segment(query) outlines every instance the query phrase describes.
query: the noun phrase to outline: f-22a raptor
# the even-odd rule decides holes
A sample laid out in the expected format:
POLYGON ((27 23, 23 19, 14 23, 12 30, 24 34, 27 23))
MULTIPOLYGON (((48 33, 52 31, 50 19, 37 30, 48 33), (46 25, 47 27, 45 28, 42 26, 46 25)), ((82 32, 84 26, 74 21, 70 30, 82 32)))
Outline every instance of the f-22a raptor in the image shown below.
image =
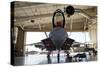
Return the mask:
MULTIPOLYGON (((52 26, 53 28, 50 33, 49 35, 50 36, 45 39, 44 39, 40 41, 44 44, 40 45, 42 44, 36 44, 35 47, 40 48, 43 50, 44 49, 46 49, 48 51, 47 56, 49 62, 50 58, 50 54, 53 52, 51 51, 57 50, 58 51, 57 58, 58 64, 60 61, 60 51, 62 50, 66 51, 66 54, 69 54, 67 50, 69 50, 75 40, 72 39, 68 37, 68 35, 64 28, 65 26, 65 19, 64 12, 62 10, 58 9, 53 13, 52 24, 52 26)), ((72 6, 68 6, 66 9, 66 12, 68 16, 69 17, 74 14, 74 8, 72 6)), ((47 35, 45 31, 46 37, 47 35)))

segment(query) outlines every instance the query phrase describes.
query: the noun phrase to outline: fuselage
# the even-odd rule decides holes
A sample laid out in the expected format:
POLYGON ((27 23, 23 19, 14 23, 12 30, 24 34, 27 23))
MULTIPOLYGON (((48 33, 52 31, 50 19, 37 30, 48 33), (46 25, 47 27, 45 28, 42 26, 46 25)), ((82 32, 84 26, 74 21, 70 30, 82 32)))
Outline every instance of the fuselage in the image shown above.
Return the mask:
POLYGON ((66 31, 65 32, 64 28, 60 27, 54 27, 56 28, 52 28, 54 29, 50 32, 49 37, 52 41, 56 48, 56 49, 60 49, 62 45, 63 45, 65 41, 68 37, 68 35, 66 31))

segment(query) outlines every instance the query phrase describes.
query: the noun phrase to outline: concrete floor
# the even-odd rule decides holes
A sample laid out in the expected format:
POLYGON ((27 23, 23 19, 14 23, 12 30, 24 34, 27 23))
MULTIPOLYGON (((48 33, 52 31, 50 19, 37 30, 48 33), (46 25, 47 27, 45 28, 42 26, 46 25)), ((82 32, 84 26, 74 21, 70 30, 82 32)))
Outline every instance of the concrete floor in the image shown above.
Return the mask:
MULTIPOLYGON (((17 66, 22 65, 30 65, 43 64, 48 64, 47 56, 45 54, 39 55, 41 54, 36 54, 34 55, 28 55, 27 57, 27 55, 24 57, 16 57, 15 60, 15 64, 16 66, 19 65, 17 66)), ((54 54, 52 55, 51 56, 51 64, 53 64, 57 63, 57 56, 58 55, 54 54)), ((60 57, 60 63, 67 63, 65 59, 66 59, 65 55, 63 54, 61 54, 60 57)), ((95 61, 96 59, 96 57, 92 57, 91 55, 91 57, 87 55, 87 59, 83 59, 83 61, 95 61)), ((70 55, 75 55, 75 53, 74 53, 70 55)))

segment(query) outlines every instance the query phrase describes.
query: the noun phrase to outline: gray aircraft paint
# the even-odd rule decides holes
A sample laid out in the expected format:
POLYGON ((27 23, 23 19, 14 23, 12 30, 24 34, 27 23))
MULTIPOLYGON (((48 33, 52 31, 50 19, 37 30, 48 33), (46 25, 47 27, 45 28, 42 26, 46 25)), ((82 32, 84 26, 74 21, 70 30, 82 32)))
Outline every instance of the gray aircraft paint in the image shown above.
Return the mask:
POLYGON ((50 32, 49 36, 51 39, 53 43, 56 47, 57 49, 61 49, 60 48, 64 43, 66 39, 67 37, 68 39, 68 35, 64 29, 65 28, 60 27, 57 27, 53 28, 54 29, 50 32))

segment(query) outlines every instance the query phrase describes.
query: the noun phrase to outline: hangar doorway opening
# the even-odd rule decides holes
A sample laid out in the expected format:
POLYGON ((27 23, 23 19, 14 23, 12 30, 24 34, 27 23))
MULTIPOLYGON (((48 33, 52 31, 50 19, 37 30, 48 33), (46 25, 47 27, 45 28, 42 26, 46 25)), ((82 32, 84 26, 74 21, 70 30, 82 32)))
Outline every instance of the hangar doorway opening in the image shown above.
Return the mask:
POLYGON ((34 53, 41 52, 41 49, 35 47, 36 42, 38 44, 42 43, 41 42, 41 40, 46 38, 45 34, 43 33, 45 32, 26 32, 26 43, 25 47, 26 45, 25 50, 26 54, 27 52, 30 53, 34 53))
MULTIPOLYGON (((34 54, 34 51, 38 51, 41 52, 41 49, 35 47, 34 44, 38 43, 38 44, 42 42, 40 41, 47 38, 48 35, 49 37, 49 33, 51 32, 46 32, 47 35, 46 37, 45 32, 26 32, 26 43, 25 47, 26 45, 25 49, 25 53, 32 51, 33 51, 34 54)), ((89 32, 68 32, 68 36, 71 38, 76 40, 76 42, 85 43, 86 44, 90 44, 91 43, 90 39, 89 32)), ((92 47, 92 46, 91 45, 91 47, 92 47)))

